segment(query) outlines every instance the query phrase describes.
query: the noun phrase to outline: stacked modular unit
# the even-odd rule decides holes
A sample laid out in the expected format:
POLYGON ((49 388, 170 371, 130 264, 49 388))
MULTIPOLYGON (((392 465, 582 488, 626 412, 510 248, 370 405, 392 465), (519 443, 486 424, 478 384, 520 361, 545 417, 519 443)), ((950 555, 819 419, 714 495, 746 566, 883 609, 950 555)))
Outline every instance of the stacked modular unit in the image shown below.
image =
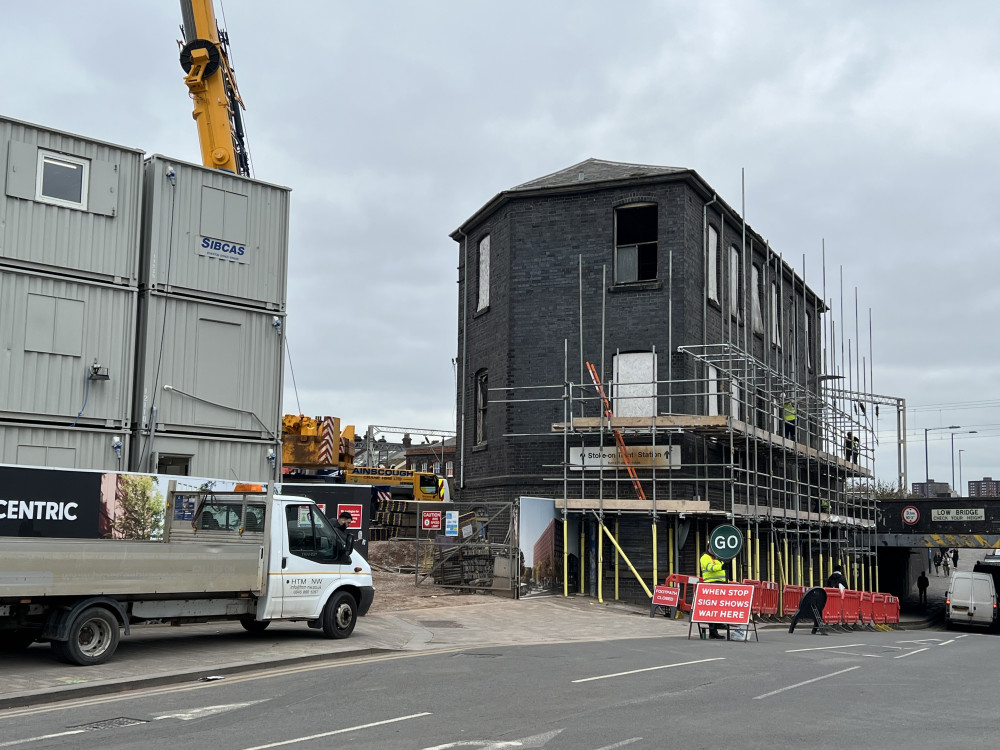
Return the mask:
POLYGON ((138 329, 132 470, 216 476, 256 481, 274 481, 280 460, 282 366, 288 247, 288 189, 155 155, 145 162, 138 329))
POLYGON ((142 152, 0 117, 0 279, 0 427, 0 461, 104 470, 120 468, 129 460, 135 346, 135 323, 138 285, 142 152))

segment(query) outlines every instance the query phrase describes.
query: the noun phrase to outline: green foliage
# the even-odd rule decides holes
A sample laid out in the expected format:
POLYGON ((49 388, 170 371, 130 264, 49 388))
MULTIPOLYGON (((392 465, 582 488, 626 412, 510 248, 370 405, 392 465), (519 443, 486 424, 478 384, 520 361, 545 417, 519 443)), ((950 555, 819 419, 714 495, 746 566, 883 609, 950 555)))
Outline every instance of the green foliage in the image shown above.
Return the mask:
POLYGON ((897 484, 888 481, 880 480, 876 480, 873 488, 876 499, 882 500, 897 499, 906 499, 916 497, 920 497, 904 489, 900 489, 897 484))
POLYGON ((125 539, 147 540, 161 535, 164 520, 165 500, 163 495, 158 489, 156 477, 123 474, 118 476, 117 499, 117 511, 113 525, 115 536, 125 539))

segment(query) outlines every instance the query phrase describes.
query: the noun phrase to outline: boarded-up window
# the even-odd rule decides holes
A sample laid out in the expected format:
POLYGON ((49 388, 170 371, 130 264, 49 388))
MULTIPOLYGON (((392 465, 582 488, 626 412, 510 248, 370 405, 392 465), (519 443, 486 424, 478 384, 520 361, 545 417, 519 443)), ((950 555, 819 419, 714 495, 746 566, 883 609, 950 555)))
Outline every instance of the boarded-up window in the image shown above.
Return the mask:
POLYGON ((770 286, 770 305, 771 327, 771 343, 777 348, 781 349, 781 312, 779 302, 777 286, 773 281, 770 286))
POLYGON ((476 374, 475 391, 475 400, 476 404, 475 419, 475 428, 474 432, 476 444, 486 443, 487 437, 486 423, 488 400, 488 370, 481 370, 476 374))
POLYGON ((490 236, 488 235, 479 242, 478 261, 478 295, 477 312, 486 309, 490 303, 490 236))
POLYGON ((658 222, 657 207, 655 204, 618 208, 615 213, 615 249, 614 270, 616 283, 628 283, 640 281, 655 280, 657 276, 657 254, 658 222))
POLYGON ((715 366, 707 365, 707 406, 706 413, 710 416, 716 416, 720 414, 719 401, 719 381, 718 370, 715 366))
POLYGON ((85 305, 83 301, 59 297, 36 294, 27 294, 25 341, 24 350, 29 351, 79 357, 82 353, 81 349, 83 337, 85 305))
POLYGON ((763 325, 760 278, 760 268, 753 264, 752 269, 751 290, 752 296, 752 318, 753 332, 763 335, 764 329, 763 325))
POLYGON ((616 417, 651 417, 656 415, 656 362, 653 352, 633 352, 616 354, 613 362, 614 397, 612 409, 616 417))
POLYGON ((707 258, 707 291, 708 299, 717 303, 719 302, 718 265, 718 231, 710 225, 708 229, 707 258))
POLYGON ((200 229, 202 236, 223 240, 233 243, 246 244, 248 236, 248 197, 240 194, 209 187, 203 185, 202 192, 201 215, 200 229))
POLYGON ((237 412, 232 409, 240 403, 238 396, 242 380, 240 371, 243 360, 241 334, 241 325, 232 323, 205 319, 199 319, 197 331, 197 353, 194 365, 196 378, 195 393, 198 397, 214 404, 197 401, 196 424, 225 427, 236 427, 237 412))
POLYGON ((729 282, 729 307, 731 315, 737 319, 741 319, 741 280, 740 275, 741 269, 739 249, 734 245, 730 247, 729 282))

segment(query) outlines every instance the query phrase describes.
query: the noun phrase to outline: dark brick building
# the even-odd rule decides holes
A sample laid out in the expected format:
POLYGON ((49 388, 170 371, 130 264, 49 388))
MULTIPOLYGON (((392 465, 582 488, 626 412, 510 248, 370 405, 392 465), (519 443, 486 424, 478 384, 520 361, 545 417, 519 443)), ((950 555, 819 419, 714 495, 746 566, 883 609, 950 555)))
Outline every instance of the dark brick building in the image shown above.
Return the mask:
MULTIPOLYGON (((459 244, 459 355, 457 489, 459 502, 511 500, 523 494, 555 498, 583 522, 613 510, 626 527, 648 528, 648 516, 666 515, 664 546, 691 534, 696 540, 720 519, 758 519, 766 506, 771 519, 815 525, 816 543, 801 546, 810 561, 820 555, 821 517, 831 511, 862 517, 842 490, 848 476, 862 476, 870 438, 848 413, 832 409, 822 394, 822 300, 694 170, 590 160, 499 193, 450 236, 459 244), (620 467, 598 472, 581 457, 615 443, 600 421, 601 405, 584 363, 591 362, 608 388, 615 417, 632 419, 622 438, 636 453, 664 451, 671 455, 638 471, 646 501, 620 467), (840 454, 847 430, 860 437, 860 458, 850 463, 840 454), (796 419, 786 441, 785 406, 796 419)), ((748 534, 762 533, 757 525, 747 525, 748 534)))

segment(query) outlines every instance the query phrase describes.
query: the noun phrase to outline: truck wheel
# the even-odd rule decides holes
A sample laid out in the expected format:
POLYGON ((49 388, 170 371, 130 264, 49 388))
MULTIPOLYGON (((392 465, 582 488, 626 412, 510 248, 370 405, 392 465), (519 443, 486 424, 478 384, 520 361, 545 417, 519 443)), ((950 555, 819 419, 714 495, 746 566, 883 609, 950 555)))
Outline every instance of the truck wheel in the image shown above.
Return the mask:
POLYGON ((21 651, 26 649, 36 640, 37 632, 29 630, 17 630, 13 631, 9 631, 0 636, 0 651, 11 652, 21 651))
POLYGON ((83 666, 97 665, 106 662, 115 653, 120 637, 119 624, 114 615, 106 609, 94 606, 85 610, 78 615, 70 627, 68 642, 53 641, 52 646, 58 658, 68 663, 83 666))
POLYGON ((340 639, 349 637, 355 628, 357 617, 357 602, 351 594, 345 591, 338 591, 327 602, 323 610, 322 621, 323 630, 326 637, 340 639))
POLYGON ((270 621, 268 620, 263 621, 257 620, 252 616, 247 616, 240 619, 240 623, 245 630, 251 633, 261 633, 270 625, 270 621))

